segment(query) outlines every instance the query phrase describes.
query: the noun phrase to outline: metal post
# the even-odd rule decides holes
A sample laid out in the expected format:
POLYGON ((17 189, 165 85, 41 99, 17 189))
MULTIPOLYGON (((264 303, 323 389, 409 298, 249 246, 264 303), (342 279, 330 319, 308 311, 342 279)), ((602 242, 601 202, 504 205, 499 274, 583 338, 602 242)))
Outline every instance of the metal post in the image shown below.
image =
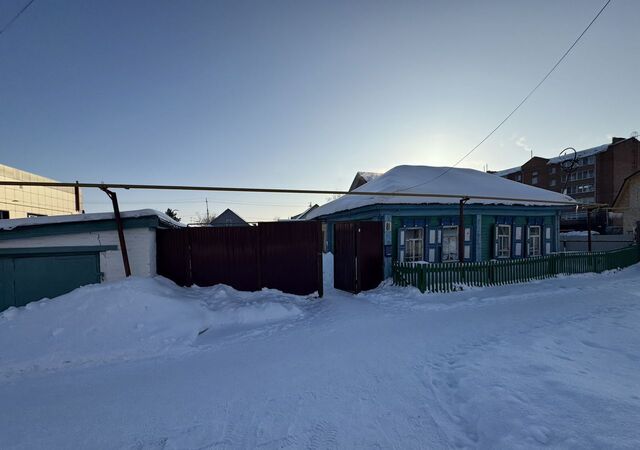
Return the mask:
POLYGON ((75 208, 76 212, 80 212, 80 194, 79 183, 80 182, 76 181, 76 185, 74 186, 75 202, 75 208))
POLYGON ((592 245, 591 224, 591 208, 587 208, 587 221, 588 241, 588 252, 592 252, 592 245))
POLYGON ((123 262, 125 274, 126 278, 131 276, 131 272, 125 238, 124 233, 122 220, 119 209, 117 197, 116 193, 109 190, 105 187, 101 188, 109 197, 112 201, 117 228, 120 246, 123 262))
POLYGON ((459 202, 459 215, 458 238, 458 261, 463 263, 464 259, 464 229, 465 231, 464 222, 464 205, 469 199, 469 197, 463 197, 459 202))

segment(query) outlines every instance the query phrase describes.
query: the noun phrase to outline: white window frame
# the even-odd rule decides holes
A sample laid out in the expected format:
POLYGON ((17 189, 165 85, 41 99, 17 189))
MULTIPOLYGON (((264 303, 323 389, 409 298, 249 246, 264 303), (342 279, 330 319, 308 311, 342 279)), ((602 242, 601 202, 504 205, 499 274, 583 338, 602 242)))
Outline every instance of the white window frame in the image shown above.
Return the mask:
POLYGON ((528 234, 527 253, 529 257, 534 257, 541 256, 542 232, 542 227, 538 225, 528 226, 528 234), (533 230, 537 230, 537 237, 532 232, 533 230), (537 240, 537 246, 536 243, 536 238, 537 240))
POLYGON ((458 226, 442 226, 442 241, 441 262, 456 262, 459 260, 458 256, 459 234, 458 226), (454 252, 451 251, 450 246, 451 248, 450 241, 452 237, 456 243, 454 252), (445 237, 445 232, 447 235, 450 230, 454 230, 453 236, 445 237), (446 249, 445 248, 445 239, 449 239, 446 249))
POLYGON ((507 259, 511 257, 511 236, 512 230, 510 225, 498 224, 496 227, 496 259, 507 259), (506 234, 502 233, 506 230, 506 234), (507 246, 503 246, 504 243, 507 246))
POLYGON ((410 228, 406 228, 404 234, 404 244, 405 248, 404 253, 404 261, 409 262, 415 262, 424 261, 424 228, 418 227, 414 227, 410 228), (418 231, 419 237, 413 238, 408 237, 411 231, 418 231))

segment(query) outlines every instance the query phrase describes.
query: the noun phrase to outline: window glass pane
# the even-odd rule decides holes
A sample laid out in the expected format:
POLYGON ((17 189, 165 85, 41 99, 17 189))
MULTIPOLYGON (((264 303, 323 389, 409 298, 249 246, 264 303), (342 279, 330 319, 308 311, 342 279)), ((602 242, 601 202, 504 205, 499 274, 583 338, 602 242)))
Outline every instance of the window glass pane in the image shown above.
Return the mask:
POLYGON ((498 246, 497 251, 497 258, 509 258, 511 255, 511 227, 507 225, 498 225, 497 232, 497 241, 498 246))
POLYGON ((458 226, 452 226, 450 227, 444 227, 442 234, 442 262, 453 261, 458 261, 458 226))
POLYGON ((528 252, 529 256, 540 256, 541 231, 541 226, 530 226, 529 229, 529 233, 528 252))
POLYGON ((405 231, 405 261, 423 261, 424 245, 423 235, 424 231, 422 228, 410 228, 405 231))

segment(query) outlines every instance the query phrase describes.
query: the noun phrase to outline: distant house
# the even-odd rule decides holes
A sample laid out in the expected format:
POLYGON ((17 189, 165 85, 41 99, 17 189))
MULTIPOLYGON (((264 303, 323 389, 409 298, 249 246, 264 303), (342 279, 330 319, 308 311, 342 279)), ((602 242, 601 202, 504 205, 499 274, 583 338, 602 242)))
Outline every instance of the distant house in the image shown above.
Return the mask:
MULTIPOLYGON (((353 191, 434 194, 434 197, 357 195, 347 194, 315 209, 307 215, 307 220, 322 220, 325 233, 325 249, 333 251, 333 227, 337 221, 380 221, 384 223, 383 242, 385 261, 385 277, 390 275, 392 261, 411 262, 458 262, 458 246, 463 245, 464 261, 534 257, 552 253, 558 250, 559 217, 560 211, 576 201, 569 196, 520 183, 476 170, 453 168, 442 177, 443 167, 415 166, 398 166, 358 187, 353 191), (459 196, 474 196, 482 197, 509 197, 515 200, 500 200, 471 198, 464 208, 464 224, 459 223, 459 196), (458 243, 460 226, 464 227, 464 242, 458 243), (450 199, 441 195, 451 195, 450 199)), ((359 173, 354 182, 363 176, 359 173)))
POLYGON ((613 203, 613 214, 622 215, 622 223, 623 233, 632 235, 636 232, 640 222, 640 171, 637 171, 626 177, 613 203))
POLYGON ((351 185, 349 191, 356 189, 370 181, 371 181, 383 174, 372 172, 357 172, 351 185))
POLYGON ((305 220, 310 212, 319 207, 319 205, 318 204, 314 204, 309 206, 306 210, 301 213, 298 214, 291 217, 290 220, 305 220))
POLYGON ((249 224, 234 212, 229 209, 227 209, 210 222, 210 226, 215 227, 222 227, 245 226, 249 226, 249 224))

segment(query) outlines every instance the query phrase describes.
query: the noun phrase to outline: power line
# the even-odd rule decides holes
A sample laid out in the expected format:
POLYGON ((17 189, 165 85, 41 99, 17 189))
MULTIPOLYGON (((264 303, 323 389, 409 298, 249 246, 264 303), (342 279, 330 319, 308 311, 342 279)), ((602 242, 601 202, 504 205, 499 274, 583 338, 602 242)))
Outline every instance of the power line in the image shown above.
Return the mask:
POLYGON ((29 0, 21 10, 1 29, 0 30, 0 35, 1 35, 19 18, 31 5, 36 0, 29 0))
POLYGON ((612 0, 607 0, 606 2, 587 26, 580 34, 555 64, 540 81, 506 117, 493 129, 477 144, 454 164, 450 167, 447 167, 442 173, 435 177, 422 183, 399 190, 398 192, 410 189, 430 183, 440 178, 454 168, 469 156, 487 140, 508 120, 517 112, 524 103, 528 100, 556 69, 568 55, 606 8, 612 0))

